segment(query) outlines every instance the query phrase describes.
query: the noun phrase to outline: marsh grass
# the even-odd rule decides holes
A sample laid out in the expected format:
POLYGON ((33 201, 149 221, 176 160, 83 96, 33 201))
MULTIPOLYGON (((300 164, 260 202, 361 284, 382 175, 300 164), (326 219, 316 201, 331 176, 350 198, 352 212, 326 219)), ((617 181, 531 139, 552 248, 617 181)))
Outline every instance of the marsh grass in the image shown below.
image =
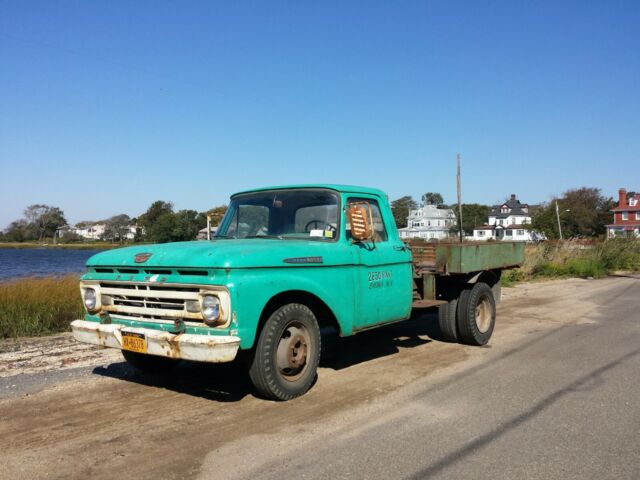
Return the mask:
POLYGON ((613 239, 602 242, 589 244, 578 241, 550 242, 538 245, 528 245, 525 250, 525 260, 521 268, 508 271, 503 275, 502 280, 503 285, 510 286, 519 281, 540 278, 557 278, 568 277, 591 278, 600 278, 619 270, 636 272, 640 270, 640 239, 613 239))
POLYGON ((84 310, 80 297, 78 275, 67 275, 59 277, 32 278, 18 279, 4 283, 0 283, 0 338, 6 338, 24 336, 34 336, 55 333, 69 330, 69 324, 72 320, 83 317, 84 310))

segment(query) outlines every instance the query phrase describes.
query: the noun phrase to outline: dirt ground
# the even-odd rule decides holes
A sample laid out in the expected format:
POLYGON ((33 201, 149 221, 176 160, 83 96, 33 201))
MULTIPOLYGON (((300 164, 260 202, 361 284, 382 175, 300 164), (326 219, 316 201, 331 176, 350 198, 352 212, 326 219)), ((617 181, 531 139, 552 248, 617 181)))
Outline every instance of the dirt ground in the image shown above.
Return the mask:
POLYGON ((503 300, 498 309, 498 320, 492 341, 485 349, 440 342, 434 313, 425 314, 423 318, 341 339, 322 361, 317 384, 304 397, 285 403, 269 402, 255 397, 241 365, 203 365, 186 363, 165 376, 142 376, 123 363, 119 350, 101 350, 74 342, 69 335, 0 342, 0 478, 169 478, 233 478, 247 472, 266 455, 276 459, 321 433, 362 427, 358 420, 377 412, 386 418, 393 414, 394 395, 417 380, 441 379, 483 362, 489 353, 508 352, 526 341, 525 337, 569 324, 579 324, 594 306, 595 298, 602 298, 623 287, 627 279, 620 277, 601 280, 568 280, 523 284, 503 291, 503 300))

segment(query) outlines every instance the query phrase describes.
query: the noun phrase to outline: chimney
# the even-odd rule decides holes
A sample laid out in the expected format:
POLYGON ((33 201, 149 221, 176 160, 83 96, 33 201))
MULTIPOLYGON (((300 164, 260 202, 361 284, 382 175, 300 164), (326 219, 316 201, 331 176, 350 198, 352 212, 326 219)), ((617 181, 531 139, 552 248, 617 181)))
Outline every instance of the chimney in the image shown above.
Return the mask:
POLYGON ((511 201, 515 201, 516 199, 516 194, 511 194, 511 201))
POLYGON ((620 189, 619 190, 619 206, 620 208, 628 206, 627 205, 627 194, 626 189, 622 188, 620 189))

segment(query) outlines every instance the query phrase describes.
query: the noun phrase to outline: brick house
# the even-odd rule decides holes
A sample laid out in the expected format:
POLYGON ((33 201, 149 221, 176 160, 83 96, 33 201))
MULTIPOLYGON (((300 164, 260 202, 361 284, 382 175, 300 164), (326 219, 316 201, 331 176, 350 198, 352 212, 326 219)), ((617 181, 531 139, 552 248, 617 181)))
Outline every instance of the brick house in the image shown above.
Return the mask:
POLYGON ((619 191, 619 199, 618 206, 612 210, 614 214, 614 223, 607 226, 607 238, 634 236, 640 237, 640 193, 628 192, 623 187, 619 191))

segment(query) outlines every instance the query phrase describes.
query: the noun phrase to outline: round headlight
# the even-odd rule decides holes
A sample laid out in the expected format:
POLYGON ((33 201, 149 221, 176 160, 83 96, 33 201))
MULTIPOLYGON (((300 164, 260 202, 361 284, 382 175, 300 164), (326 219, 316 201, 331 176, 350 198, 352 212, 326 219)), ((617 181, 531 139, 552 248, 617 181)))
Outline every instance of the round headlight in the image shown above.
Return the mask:
POLYGON ((218 297, 211 295, 207 295, 202 298, 202 316, 206 324, 215 323, 219 319, 221 311, 220 304, 218 297))
POLYGON ((88 311, 91 311, 95 310, 96 305, 97 301, 96 294, 95 290, 91 288, 86 288, 84 292, 84 304, 88 311))

